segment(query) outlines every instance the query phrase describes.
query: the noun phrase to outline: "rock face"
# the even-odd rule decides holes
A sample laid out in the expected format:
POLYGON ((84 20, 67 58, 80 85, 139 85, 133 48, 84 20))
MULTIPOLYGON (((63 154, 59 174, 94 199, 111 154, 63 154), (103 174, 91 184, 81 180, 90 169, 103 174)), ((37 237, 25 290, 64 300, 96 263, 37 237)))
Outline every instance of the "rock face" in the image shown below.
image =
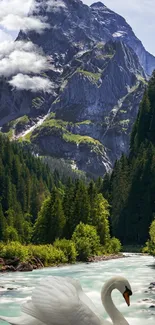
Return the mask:
MULTIPOLYGON (((43 123, 29 134, 29 139, 40 154, 55 156, 75 161, 77 167, 96 176, 102 175, 111 169, 116 159, 120 157, 123 152, 127 153, 129 146, 129 137, 133 123, 136 117, 140 101, 144 91, 147 79, 155 67, 155 58, 146 51, 141 43, 136 37, 131 28, 122 17, 110 10, 100 2, 95 3, 89 7, 78 0, 55 0, 45 1, 36 0, 37 10, 34 14, 40 17, 50 25, 41 35, 31 31, 27 34, 20 32, 17 40, 29 40, 41 47, 51 63, 51 68, 46 74, 56 87, 51 94, 35 93, 28 91, 13 91, 5 79, 1 79, 0 110, 0 127, 9 121, 26 114, 29 118, 47 114, 51 112, 43 123)), ((24 124, 25 130, 30 125, 24 124)), ((14 124, 16 129, 16 120, 14 124)))

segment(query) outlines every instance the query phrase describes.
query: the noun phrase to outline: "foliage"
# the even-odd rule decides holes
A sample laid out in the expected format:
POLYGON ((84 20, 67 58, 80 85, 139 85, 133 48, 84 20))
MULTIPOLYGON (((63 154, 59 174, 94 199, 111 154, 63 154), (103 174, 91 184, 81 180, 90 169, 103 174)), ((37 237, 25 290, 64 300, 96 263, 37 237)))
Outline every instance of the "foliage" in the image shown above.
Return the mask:
POLYGON ((155 220, 152 221, 154 222, 152 222, 149 230, 149 234, 150 238, 146 243, 145 247, 143 248, 143 252, 146 253, 148 253, 154 256, 155 256, 155 220))
POLYGON ((114 237, 110 239, 108 243, 107 243, 105 247, 105 251, 110 254, 117 254, 121 251, 122 245, 121 247, 121 242, 116 238, 114 237))
POLYGON ((74 263, 76 260, 77 254, 74 242, 70 240, 64 239, 59 240, 57 239, 54 243, 54 247, 55 247, 60 250, 63 251, 64 254, 67 259, 67 262, 74 263))
POLYGON ((78 255, 79 260, 85 261, 86 260, 91 256, 94 255, 98 255, 100 252, 100 248, 101 250, 99 235, 98 237, 97 232, 94 226, 88 225, 86 223, 86 225, 81 222, 80 223, 80 224, 76 227, 72 237, 72 239, 75 243, 76 248, 78 255))
POLYGON ((29 255, 29 259, 36 258, 36 257, 39 258, 44 265, 45 266, 50 266, 62 263, 64 263, 68 262, 68 256, 65 256, 64 252, 61 250, 51 245, 29 245, 28 247, 29 255))
POLYGON ((24 246, 20 243, 15 241, 6 244, 2 243, 0 243, 0 256, 3 258, 10 259, 16 257, 20 259, 20 261, 24 261, 28 259, 29 255, 29 251, 27 246, 24 246))
POLYGON ((75 71, 79 73, 80 73, 88 78, 95 83, 97 83, 97 82, 100 78, 101 77, 101 73, 94 73, 89 71, 83 70, 79 68, 75 71))

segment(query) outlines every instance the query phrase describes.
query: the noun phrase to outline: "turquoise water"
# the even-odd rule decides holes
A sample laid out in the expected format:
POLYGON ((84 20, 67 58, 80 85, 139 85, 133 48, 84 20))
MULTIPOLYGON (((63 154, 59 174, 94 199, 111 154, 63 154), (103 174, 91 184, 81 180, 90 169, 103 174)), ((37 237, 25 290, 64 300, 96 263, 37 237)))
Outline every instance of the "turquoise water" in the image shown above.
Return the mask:
MULTIPOLYGON (((50 268, 47 268, 26 273, 20 273, 0 274, 0 286, 4 286, 6 288, 0 288, 0 314, 11 316, 18 316, 20 313, 20 304, 21 304, 31 297, 32 290, 40 279, 49 275, 70 276, 79 279, 84 290, 98 308, 100 313, 106 318, 108 317, 105 313, 100 300, 100 293, 103 283, 112 276, 119 274, 126 277, 130 283, 133 291, 133 295, 131 298, 131 304, 129 308, 126 304, 121 294, 115 290, 113 294, 113 299, 115 303, 131 325, 155 325, 155 308, 148 308, 155 303, 155 291, 150 292, 148 289, 150 282, 155 282, 155 261, 153 257, 147 256, 143 256, 136 254, 132 254, 131 256, 126 258, 95 263, 87 264, 81 264, 70 266, 50 268), (7 288, 13 288, 13 290, 7 290, 7 288)), ((1 320, 0 324, 5 324, 1 320)))

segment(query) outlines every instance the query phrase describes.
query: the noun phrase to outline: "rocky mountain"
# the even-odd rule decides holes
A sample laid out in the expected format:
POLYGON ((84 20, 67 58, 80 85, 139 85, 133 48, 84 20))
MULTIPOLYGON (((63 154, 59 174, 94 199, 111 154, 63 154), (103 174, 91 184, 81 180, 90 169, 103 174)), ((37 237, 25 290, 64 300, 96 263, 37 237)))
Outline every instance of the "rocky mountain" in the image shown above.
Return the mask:
POLYGON ((38 91, 36 93, 26 90, 14 90, 7 82, 7 77, 1 79, 0 105, 0 123, 3 132, 10 132, 11 137, 18 138, 30 142, 34 150, 41 155, 48 155, 64 158, 69 161, 73 161, 76 167, 94 175, 103 175, 107 170, 111 169, 115 161, 123 152, 127 153, 129 148, 129 137, 148 78, 155 66, 155 58, 145 50, 142 44, 136 37, 131 28, 122 17, 108 9, 102 2, 95 3, 89 7, 78 0, 36 0, 37 9, 32 14, 45 21, 49 26, 41 35, 33 31, 26 33, 20 32, 16 42, 23 41, 29 41, 41 48, 51 65, 44 75, 52 82, 53 87, 50 93, 38 91))

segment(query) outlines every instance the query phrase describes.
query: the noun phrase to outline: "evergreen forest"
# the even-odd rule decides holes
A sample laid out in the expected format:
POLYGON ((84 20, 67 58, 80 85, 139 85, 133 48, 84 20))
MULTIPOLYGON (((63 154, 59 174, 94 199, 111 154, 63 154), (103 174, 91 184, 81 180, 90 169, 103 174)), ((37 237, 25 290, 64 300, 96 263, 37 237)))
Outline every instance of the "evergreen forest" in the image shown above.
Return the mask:
POLYGON ((120 160, 116 162, 113 170, 111 174, 106 174, 104 180, 102 188, 102 192, 109 203, 111 207, 110 215, 113 235, 119 238, 123 244, 144 245, 147 239, 148 239, 150 226, 154 219, 155 215, 155 71, 147 86, 142 100, 140 104, 138 115, 133 127, 130 140, 130 150, 128 156, 123 154, 120 160))

